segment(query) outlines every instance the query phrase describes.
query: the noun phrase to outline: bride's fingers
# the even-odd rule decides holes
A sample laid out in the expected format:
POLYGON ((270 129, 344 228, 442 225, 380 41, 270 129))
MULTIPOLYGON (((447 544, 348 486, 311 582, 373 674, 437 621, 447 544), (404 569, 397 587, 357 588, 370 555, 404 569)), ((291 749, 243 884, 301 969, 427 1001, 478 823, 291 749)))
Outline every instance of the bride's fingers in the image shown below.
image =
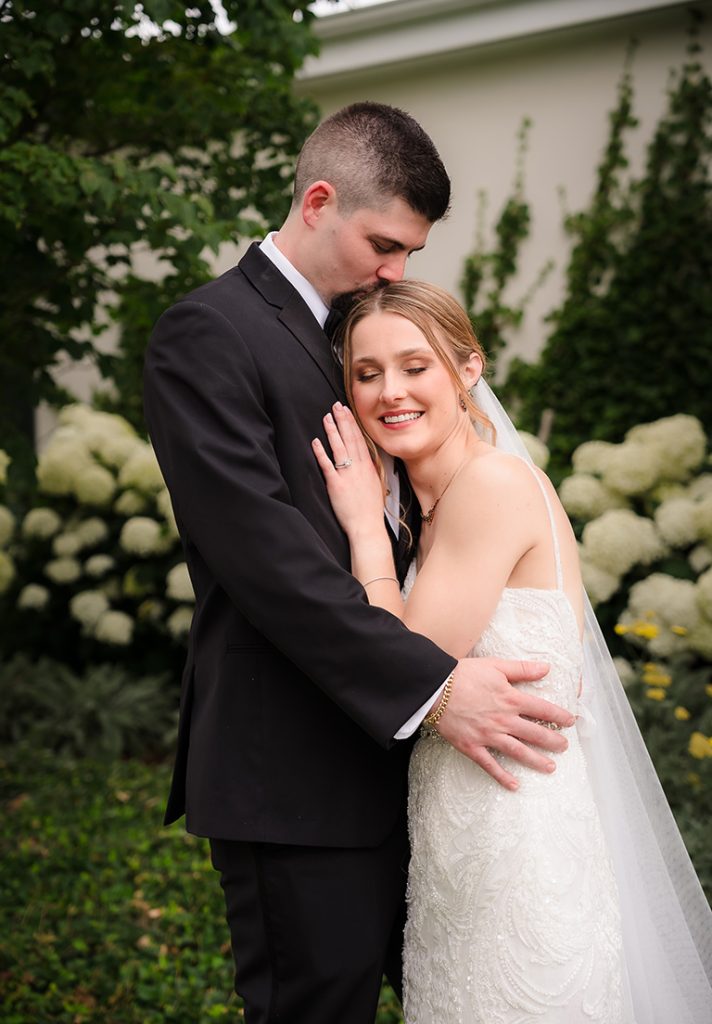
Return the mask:
POLYGON ((331 478, 337 474, 337 472, 332 462, 329 458, 323 445, 319 439, 315 438, 312 442, 312 448, 319 466, 327 482, 331 478))
POLYGON ((362 434, 350 410, 340 403, 335 403, 333 407, 334 418, 337 424, 342 439, 352 458, 365 459, 371 460, 369 451, 362 434))
POLYGON ((343 463, 350 457, 339 429, 331 413, 329 413, 323 418, 324 428, 332 451, 333 459, 336 466, 343 463))

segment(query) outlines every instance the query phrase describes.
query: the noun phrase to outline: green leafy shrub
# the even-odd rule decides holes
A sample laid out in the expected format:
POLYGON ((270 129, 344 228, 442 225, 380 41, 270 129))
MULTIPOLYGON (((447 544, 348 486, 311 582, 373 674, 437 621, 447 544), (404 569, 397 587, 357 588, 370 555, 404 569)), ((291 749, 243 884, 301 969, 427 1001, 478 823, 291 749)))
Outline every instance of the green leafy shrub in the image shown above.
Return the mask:
POLYGON ((0 613, 4 623, 0 653, 5 659, 19 652, 53 658, 81 672, 88 666, 112 660, 141 676, 172 672, 177 679, 185 658, 185 643, 192 617, 194 597, 169 499, 153 450, 124 419, 77 404, 60 410, 59 424, 39 458, 32 507, 0 506, 0 613))
POLYGON ((0 748, 36 750, 79 757, 110 758, 164 754, 173 748, 177 731, 177 712, 176 689, 168 674, 136 678, 119 666, 108 664, 91 667, 82 675, 78 675, 65 665, 44 658, 32 663, 25 655, 18 655, 0 666, 0 748))
POLYGON ((554 472, 564 468, 573 450, 586 439, 616 440, 632 425, 686 409, 712 430, 712 405, 708 398, 712 376, 712 212, 709 156, 712 151, 712 84, 698 57, 699 47, 693 32, 688 61, 672 80, 667 111, 658 125, 648 149, 645 175, 638 181, 627 180, 626 133, 635 125, 631 71, 624 74, 593 201, 587 210, 567 218, 566 226, 574 241, 567 272, 567 291, 562 306, 549 316, 553 328, 535 365, 513 360, 502 394, 524 428, 537 433, 544 414, 554 414, 549 441, 554 472))
MULTIPOLYGON (((219 878, 210 865, 207 842, 185 834, 180 828, 164 829, 160 824, 169 778, 169 767, 129 761, 111 764, 52 758, 39 752, 30 759, 0 764, 0 853, 4 868, 0 876, 0 999, 2 1024, 201 1024, 242 1019, 240 1002, 232 991, 232 962, 219 878)), ((402 1017, 392 994, 384 985, 377 1024, 402 1024, 402 1017)))

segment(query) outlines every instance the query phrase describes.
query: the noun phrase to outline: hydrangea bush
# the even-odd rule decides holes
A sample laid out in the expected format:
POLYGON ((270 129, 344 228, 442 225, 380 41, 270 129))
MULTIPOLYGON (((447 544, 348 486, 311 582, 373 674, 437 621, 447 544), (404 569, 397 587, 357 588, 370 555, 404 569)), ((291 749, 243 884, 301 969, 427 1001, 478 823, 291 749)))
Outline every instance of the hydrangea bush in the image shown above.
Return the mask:
MULTIPOLYGON (((77 668, 106 661, 121 662, 139 673, 176 669, 177 675, 185 656, 185 642, 191 622, 194 598, 169 498, 153 450, 123 418, 76 404, 61 409, 57 426, 37 463, 36 506, 23 510, 0 505, 0 609, 5 627, 1 647, 4 657, 19 652, 50 657, 77 668)), ((8 459, 0 452, 0 489, 4 486, 8 459)))
POLYGON ((619 444, 597 441, 582 444, 572 455, 573 473, 561 482, 560 496, 579 537, 584 583, 618 659, 621 675, 670 799, 683 800, 683 790, 712 801, 712 464, 707 437, 698 418, 681 414, 633 427, 619 444))

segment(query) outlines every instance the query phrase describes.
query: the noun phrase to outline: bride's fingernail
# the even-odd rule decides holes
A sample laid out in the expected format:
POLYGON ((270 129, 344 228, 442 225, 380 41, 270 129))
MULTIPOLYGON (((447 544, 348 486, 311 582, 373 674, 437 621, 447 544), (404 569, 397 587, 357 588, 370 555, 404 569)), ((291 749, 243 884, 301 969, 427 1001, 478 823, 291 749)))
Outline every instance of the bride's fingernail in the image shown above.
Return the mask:
POLYGON ((338 401, 334 404, 334 408, 338 410, 344 409, 343 408, 342 403, 338 401))
POLYGON ((333 423, 333 418, 331 413, 327 413, 325 417, 324 417, 327 422, 332 423, 333 423))

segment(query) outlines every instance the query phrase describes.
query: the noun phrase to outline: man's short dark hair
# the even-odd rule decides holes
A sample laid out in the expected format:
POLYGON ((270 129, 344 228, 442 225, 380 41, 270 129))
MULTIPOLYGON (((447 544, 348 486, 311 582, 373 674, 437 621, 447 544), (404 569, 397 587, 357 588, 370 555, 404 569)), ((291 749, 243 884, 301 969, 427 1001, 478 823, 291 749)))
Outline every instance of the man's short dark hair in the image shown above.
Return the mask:
POLYGON ((326 180, 335 187, 339 211, 346 216, 364 207, 377 209, 394 198, 401 198, 414 211, 433 223, 446 215, 450 199, 450 180, 433 142, 416 120, 404 111, 388 105, 365 101, 345 107, 324 120, 305 142, 298 160, 295 174, 294 203, 299 202, 310 185, 319 180, 326 180))

